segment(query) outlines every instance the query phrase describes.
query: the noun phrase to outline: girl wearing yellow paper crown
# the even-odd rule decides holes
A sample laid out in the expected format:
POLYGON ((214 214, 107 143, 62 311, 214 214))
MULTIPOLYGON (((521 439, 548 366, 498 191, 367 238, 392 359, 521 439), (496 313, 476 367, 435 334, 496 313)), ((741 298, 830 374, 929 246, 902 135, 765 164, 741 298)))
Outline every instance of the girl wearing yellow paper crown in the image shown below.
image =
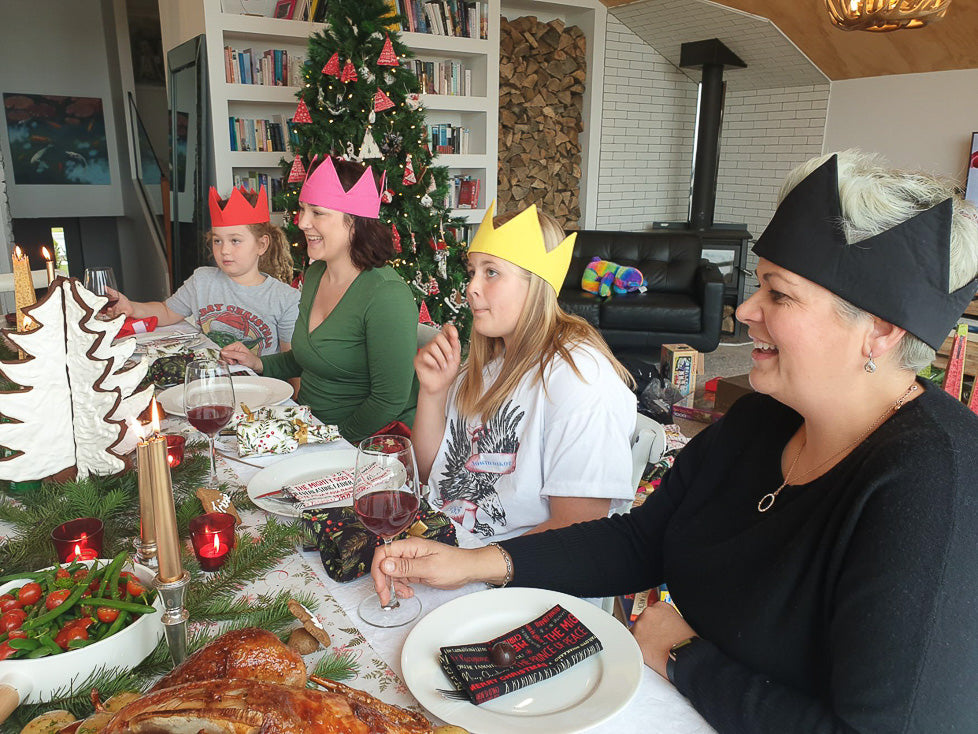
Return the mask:
POLYGON ((298 313, 299 291, 286 284, 291 272, 291 259, 284 233, 270 222, 267 197, 263 188, 259 193, 236 188, 228 199, 220 199, 216 190, 212 186, 209 198, 212 228, 207 237, 217 267, 199 267, 166 302, 136 302, 109 288, 109 295, 119 299, 109 313, 113 316, 123 314, 133 318, 157 317, 159 327, 174 324, 190 316, 219 348, 240 341, 255 354, 266 355, 289 350, 294 326, 298 313))
POLYGON ((467 299, 473 314, 473 332, 468 360, 462 365, 458 332, 450 325, 419 352, 414 362, 420 385, 413 435, 420 474, 428 483, 431 502, 470 530, 486 538, 501 539, 603 517, 632 500, 630 441, 636 418, 636 401, 627 384, 632 380, 595 329, 579 317, 563 312, 556 298, 568 268, 576 234, 567 237, 554 219, 532 206, 520 213, 495 217, 492 204, 469 248, 467 299))

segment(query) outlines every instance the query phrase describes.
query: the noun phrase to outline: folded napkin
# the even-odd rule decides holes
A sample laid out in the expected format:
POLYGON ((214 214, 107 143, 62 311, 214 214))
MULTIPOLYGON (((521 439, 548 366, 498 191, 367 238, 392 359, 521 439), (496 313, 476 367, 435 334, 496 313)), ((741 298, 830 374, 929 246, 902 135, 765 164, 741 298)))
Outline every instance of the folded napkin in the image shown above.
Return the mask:
POLYGON ((557 605, 541 616, 510 632, 482 643, 440 647, 440 665, 457 690, 466 693, 473 704, 480 704, 537 682, 553 677, 602 649, 601 643, 586 626, 562 606, 557 605), (491 660, 490 649, 498 642, 508 642, 516 651, 514 664, 504 667, 498 666, 491 660))
POLYGON ((156 329, 158 321, 157 317, 151 317, 136 319, 127 316, 124 323, 116 338, 131 336, 135 334, 150 333, 156 329))
MULTIPOLYGON (((351 468, 342 470, 329 474, 322 478, 310 482, 282 487, 282 493, 294 500, 297 506, 302 509, 309 509, 340 501, 351 500, 353 495, 355 470, 351 468)), ((392 473, 390 469, 386 469, 376 465, 369 465, 363 473, 362 480, 370 483, 382 480, 392 473)))
POLYGON ((266 419, 240 422, 235 429, 237 438, 239 455, 243 457, 290 453, 296 450, 300 444, 313 443, 324 443, 339 439, 340 435, 335 425, 325 425, 320 423, 308 424, 298 419, 289 420, 282 418, 270 418, 266 419))
POLYGON ((297 419, 307 424, 319 422, 313 417, 310 406, 300 405, 286 405, 266 406, 251 411, 245 403, 239 403, 240 410, 234 413, 227 427, 232 433, 239 423, 246 421, 253 421, 269 419, 281 419, 292 421, 297 419))

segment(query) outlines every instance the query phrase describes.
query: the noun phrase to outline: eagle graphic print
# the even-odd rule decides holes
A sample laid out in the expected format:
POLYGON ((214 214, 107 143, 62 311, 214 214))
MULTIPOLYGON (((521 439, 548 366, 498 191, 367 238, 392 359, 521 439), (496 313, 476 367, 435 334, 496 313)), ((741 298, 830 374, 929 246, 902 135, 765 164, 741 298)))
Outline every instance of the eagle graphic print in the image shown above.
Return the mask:
POLYGON ((471 532, 487 537, 497 534, 497 529, 507 526, 506 514, 495 487, 500 476, 515 471, 519 446, 519 426, 526 413, 511 400, 506 402, 494 416, 482 425, 468 429, 463 419, 452 419, 449 424, 449 441, 446 454, 446 466, 438 485, 443 512, 471 532))

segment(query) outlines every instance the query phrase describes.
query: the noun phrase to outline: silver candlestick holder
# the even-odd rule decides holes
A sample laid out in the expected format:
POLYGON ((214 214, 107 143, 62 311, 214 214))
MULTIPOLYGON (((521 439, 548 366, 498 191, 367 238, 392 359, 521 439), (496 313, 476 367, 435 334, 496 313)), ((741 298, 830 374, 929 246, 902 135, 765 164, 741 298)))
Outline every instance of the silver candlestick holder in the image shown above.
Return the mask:
POLYGON ((185 660, 187 653, 187 623, 189 619, 189 613, 184 606, 185 595, 190 576, 186 570, 176 581, 164 582, 158 574, 155 578, 155 585, 164 603, 164 612, 162 616, 162 621, 170 654, 175 666, 180 664, 185 660))
POLYGON ((143 542, 141 537, 137 536, 133 541, 133 545, 135 549, 135 560, 140 564, 158 572, 157 547, 156 542, 148 543, 143 542))

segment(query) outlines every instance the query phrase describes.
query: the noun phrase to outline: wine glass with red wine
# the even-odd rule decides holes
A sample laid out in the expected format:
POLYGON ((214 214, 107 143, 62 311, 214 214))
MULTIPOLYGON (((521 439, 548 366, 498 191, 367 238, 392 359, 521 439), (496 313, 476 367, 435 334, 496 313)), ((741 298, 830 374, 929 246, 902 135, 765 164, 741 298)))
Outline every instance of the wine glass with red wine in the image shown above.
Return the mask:
POLYGON ((86 289, 97 295, 108 299, 107 303, 99 310, 98 317, 107 318, 107 311, 117 303, 118 298, 110 295, 106 289, 110 288, 118 292, 118 288, 113 268, 106 266, 106 267, 85 268, 83 279, 83 284, 86 289))
POLYGON ((215 456, 215 436, 231 419, 235 404, 233 387, 228 364, 220 360, 212 359, 197 359, 188 363, 185 374, 184 391, 184 407, 187 419, 197 430, 207 435, 210 443, 211 469, 210 483, 212 487, 217 487, 217 480, 215 456))
MULTIPOLYGON (((354 509, 364 527, 382 538, 386 549, 394 537, 414 524, 420 503, 420 496, 415 457, 411 440, 398 435, 378 435, 364 439, 358 446, 354 480, 354 509)), ((420 613, 421 606, 418 598, 398 599, 394 587, 393 579, 390 579, 390 601, 384 606, 377 595, 372 595, 363 600, 358 607, 359 616, 367 623, 379 627, 397 627, 414 620, 420 613)))

